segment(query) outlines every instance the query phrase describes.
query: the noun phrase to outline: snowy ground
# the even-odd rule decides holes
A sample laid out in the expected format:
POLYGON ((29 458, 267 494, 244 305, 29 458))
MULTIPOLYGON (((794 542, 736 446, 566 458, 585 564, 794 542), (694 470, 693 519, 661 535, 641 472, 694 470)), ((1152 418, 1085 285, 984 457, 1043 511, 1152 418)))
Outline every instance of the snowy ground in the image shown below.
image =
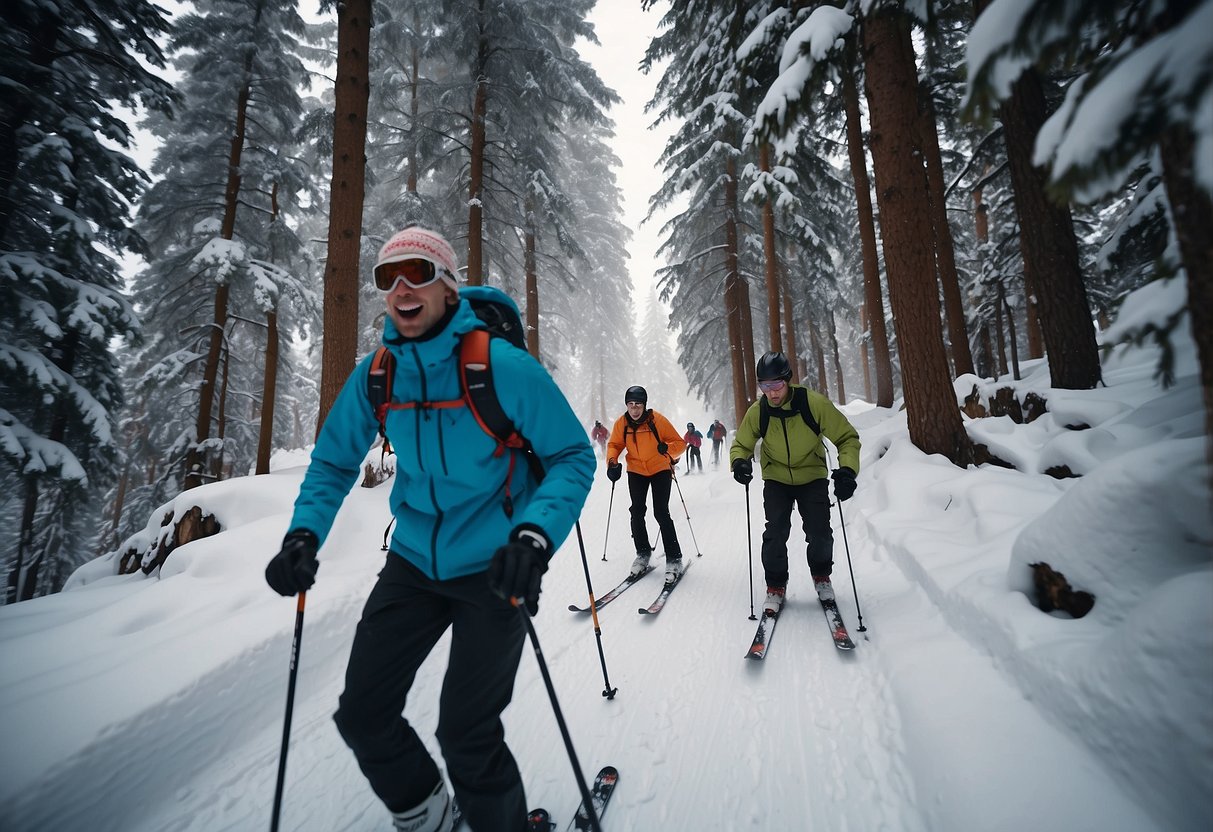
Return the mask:
MULTIPOLYGON (((608 762, 620 767, 620 784, 604 823, 608 830, 1207 830, 1213 822, 1213 537, 1199 395, 1191 353, 1181 355, 1179 384, 1165 391, 1152 382, 1153 352, 1114 353, 1105 366, 1106 388, 1081 393, 1052 391, 1039 364, 1019 386, 1047 395, 1053 411, 1029 426, 993 418, 970 423, 971 434, 1022 469, 960 469, 920 453, 907 441, 904 415, 857 403, 847 407, 865 442, 859 492, 843 507, 861 617, 837 517, 835 582, 857 649, 848 655, 833 648, 797 544, 787 605, 765 663, 741 659, 754 630, 750 605, 760 602, 761 483, 751 486, 749 537, 745 491, 722 469, 680 478, 672 509, 691 569, 660 617, 636 615, 659 592, 659 575, 649 577, 599 614, 607 667, 618 695, 608 702, 590 618, 565 609, 588 601, 576 536, 572 535, 548 572, 536 625, 582 765, 589 773, 608 762), (1098 600, 1086 619, 1043 614, 1029 602, 1027 562, 1046 560, 1098 600), (1061 481, 1036 473, 1062 462, 1085 476, 1061 481), (754 544, 754 597, 750 595, 749 543, 754 544)), ((217 514, 225 531, 175 551, 158 576, 116 576, 105 558, 82 568, 69 591, 0 610, 0 830, 66 830, 259 830, 269 825, 280 738, 295 603, 267 589, 261 571, 282 537, 305 459, 282 454, 272 475, 218 483, 187 495, 217 514)), ((282 828, 387 832, 391 826, 331 723, 354 623, 379 567, 387 485, 351 494, 324 551, 317 586, 308 597, 282 828)), ((526 651, 506 724, 532 805, 546 806, 564 828, 578 794, 534 657, 526 651)), ((604 563, 610 483, 598 478, 581 521, 595 592, 602 594, 620 579, 631 558, 625 492, 616 493, 604 563)), ((406 712, 431 745, 446 640, 423 669, 406 712)))

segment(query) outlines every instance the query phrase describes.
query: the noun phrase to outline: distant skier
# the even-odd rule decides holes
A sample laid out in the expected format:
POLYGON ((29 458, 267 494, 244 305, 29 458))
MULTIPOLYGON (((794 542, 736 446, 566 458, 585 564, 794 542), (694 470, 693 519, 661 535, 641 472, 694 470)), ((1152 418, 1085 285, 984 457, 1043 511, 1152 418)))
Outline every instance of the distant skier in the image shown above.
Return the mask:
POLYGON ((606 443, 609 436, 609 431, 601 422, 596 420, 595 424, 591 431, 591 439, 599 446, 600 452, 600 456, 605 457, 606 449, 606 443))
POLYGON ((763 478, 763 505, 766 519, 761 556, 768 588, 763 610, 779 611, 784 601, 789 573, 787 549, 793 504, 799 509, 807 544, 807 559, 818 596, 822 601, 835 598, 831 582, 833 543, 823 435, 838 448, 839 468, 832 474, 835 496, 842 502, 854 494, 859 463, 860 441, 854 427, 826 397, 803 386, 791 384, 792 371, 784 353, 768 352, 757 362, 756 375, 763 396, 748 409, 733 437, 730 454, 733 476, 739 483, 748 484, 753 477, 751 460, 758 440, 763 438, 760 461, 763 478))
MULTIPOLYGON (((460 345, 466 333, 484 326, 458 288, 456 255, 447 241, 433 232, 412 226, 394 235, 380 251, 373 275, 387 305, 383 342, 396 357, 392 401, 405 404, 386 413, 386 431, 397 451, 397 471, 390 502, 397 521, 391 547, 355 631, 335 721, 373 790, 392 814, 395 829, 425 832, 451 829, 451 801, 442 773, 402 711, 419 668, 445 631, 453 632, 435 733, 458 801, 471 829, 520 831, 526 828, 527 806, 520 772, 505 741, 500 716, 511 700, 525 635, 525 621, 507 599, 516 598, 536 613, 542 574, 577 518, 591 485, 595 463, 584 429, 553 379, 531 355, 497 337, 488 344, 500 406, 532 444, 547 471, 541 483, 486 434, 467 405, 431 411, 418 404, 461 402, 460 345)), ((322 425, 282 548, 266 567, 266 582, 282 596, 305 592, 314 584, 319 551, 379 429, 368 391, 372 355, 357 364, 322 425)))
POLYGON ((683 568, 681 550, 668 507, 672 484, 673 468, 685 448, 685 442, 665 416, 647 407, 647 391, 642 386, 631 386, 625 393, 626 412, 614 423, 608 443, 607 460, 607 476, 613 483, 621 477, 623 464, 618 461, 621 454, 627 452, 628 484, 631 501, 631 530, 637 555, 629 573, 636 576, 647 569, 652 551, 645 519, 647 493, 651 487, 653 498, 653 513, 659 526, 666 560, 666 580, 671 581, 680 576, 683 568))
POLYGON ((720 457, 721 445, 728 431, 718 418, 708 429, 707 436, 712 442, 712 450, 711 463, 714 467, 718 466, 720 457))
POLYGON ((703 469, 701 453, 702 434, 695 428, 693 423, 687 422, 687 430, 683 437, 687 447, 687 474, 692 473, 696 464, 700 473, 702 473, 703 469))

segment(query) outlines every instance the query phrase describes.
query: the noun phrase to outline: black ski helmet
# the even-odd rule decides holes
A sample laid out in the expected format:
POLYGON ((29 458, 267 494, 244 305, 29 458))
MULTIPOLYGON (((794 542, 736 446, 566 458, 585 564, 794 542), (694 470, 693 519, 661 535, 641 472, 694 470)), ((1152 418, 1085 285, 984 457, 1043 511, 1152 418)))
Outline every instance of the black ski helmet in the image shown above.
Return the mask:
POLYGON ((647 405, 647 392, 643 386, 634 385, 628 388, 625 393, 625 405, 629 402, 638 402, 647 405))
POLYGON ((790 381, 792 377, 792 371, 786 355, 781 352, 767 352, 759 360, 756 367, 756 376, 759 381, 781 380, 790 381))
POLYGON ((694 425, 692 422, 688 422, 687 424, 687 428, 690 429, 694 429, 694 425))

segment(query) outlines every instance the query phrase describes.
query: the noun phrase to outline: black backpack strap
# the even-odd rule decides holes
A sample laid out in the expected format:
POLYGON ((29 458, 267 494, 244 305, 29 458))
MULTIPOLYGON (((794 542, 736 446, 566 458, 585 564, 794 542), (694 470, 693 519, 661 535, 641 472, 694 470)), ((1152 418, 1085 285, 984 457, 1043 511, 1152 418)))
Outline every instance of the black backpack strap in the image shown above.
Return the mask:
MULTIPOLYGON (((547 473, 531 444, 519 431, 503 409, 496 391, 491 364, 491 335, 487 330, 477 329, 462 336, 460 347, 460 377, 469 408, 481 428, 499 442, 498 455, 508 449, 520 452, 524 457, 532 474, 539 483, 547 473)), ((513 506, 509 483, 512 478, 514 457, 511 457, 511 465, 506 479, 504 508, 507 516, 512 516, 513 506)))
POLYGON ((797 410, 811 430, 820 437, 821 433, 821 429, 819 424, 813 415, 810 408, 808 396, 808 390, 804 388, 799 388, 795 390, 793 398, 793 408, 797 410))
POLYGON ((374 415, 378 423, 378 431, 383 440, 381 459, 391 452, 391 447, 386 434, 386 413, 391 402, 395 363, 393 355, 387 347, 381 345, 375 353, 368 376, 368 398, 374 415))
MULTIPOLYGON (((792 411, 799 414, 811 430, 821 438, 821 428, 811 411, 808 398, 808 390, 802 387, 793 389, 792 402, 792 411)), ((768 428, 773 411, 764 395, 760 400, 759 429, 759 438, 764 438, 768 428)), ((786 418, 787 414, 779 415, 779 418, 786 418)))

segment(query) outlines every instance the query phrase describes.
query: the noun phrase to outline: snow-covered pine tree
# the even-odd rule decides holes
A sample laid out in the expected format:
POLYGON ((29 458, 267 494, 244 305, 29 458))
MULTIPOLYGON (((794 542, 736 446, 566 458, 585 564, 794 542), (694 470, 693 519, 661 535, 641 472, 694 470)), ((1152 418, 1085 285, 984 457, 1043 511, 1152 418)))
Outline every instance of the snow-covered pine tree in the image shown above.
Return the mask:
MULTIPOLYGON (((749 126, 750 99, 757 93, 738 66, 737 49, 766 4, 751 5, 715 0, 699 4, 673 4, 661 19, 661 33, 651 41, 641 67, 647 71, 662 61, 668 61, 648 108, 658 110, 658 121, 680 119, 680 128, 669 138, 660 160, 666 179, 650 200, 650 213, 688 198, 689 206, 666 224, 663 247, 671 267, 662 278, 670 284, 662 294, 673 298, 680 314, 685 314, 675 284, 691 275, 712 275, 723 257, 723 279, 715 299, 724 312, 719 318, 700 314, 694 316, 705 324, 717 319, 726 326, 734 421, 739 421, 753 395, 754 342, 749 284, 740 260, 744 237, 757 223, 742 206, 739 190, 740 172, 743 166, 741 142, 749 126)), ((642 5, 647 11, 656 4, 647 0, 642 5)))
POLYGON ((122 399, 116 351, 137 332, 137 322, 127 299, 114 255, 142 252, 142 240, 129 229, 129 209, 147 181, 128 154, 132 134, 116 107, 170 111, 172 90, 150 70, 165 66, 155 39, 168 31, 162 9, 145 0, 111 0, 104 2, 8 0, 0 14, 0 85, 6 90, 0 98, 0 371, 0 490, 5 495, 0 506, 0 560, 6 568, 8 603, 56 590, 72 567, 92 553, 84 545, 100 513, 89 501, 114 476, 117 449, 112 427, 122 399))
POLYGON ((984 111, 1012 96, 1011 83, 1032 65, 1059 65, 1079 76, 1067 89, 1065 100, 1042 127, 1036 139, 1033 162, 1048 166, 1050 186, 1061 196, 1088 202, 1123 188, 1156 148, 1179 257, 1188 282, 1188 308, 1198 349, 1205 400, 1207 432, 1213 436, 1213 240, 1208 233, 1213 224, 1213 86, 1213 0, 1193 0, 1148 4, 1075 0, 1065 2, 996 0, 983 12, 974 33, 981 36, 970 50, 969 105, 984 111))
MULTIPOLYGON (((152 170, 159 178, 139 209, 139 228, 149 240, 148 266, 135 279, 136 296, 151 337, 130 368, 144 399, 139 409, 154 415, 152 450, 162 456, 157 465, 167 491, 250 469, 254 457, 264 365, 250 358, 264 354, 267 302, 282 291, 306 299, 310 280, 298 237, 291 231, 300 201, 318 202, 319 188, 295 150, 309 73, 302 59, 323 57, 304 41, 307 28, 290 0, 206 0, 181 19, 171 44, 185 105, 178 120, 150 119, 147 127, 163 141, 152 170), (256 315, 231 314, 230 310, 256 311, 256 315)), ((286 329, 307 325, 307 304, 300 315, 279 321, 286 329)))

